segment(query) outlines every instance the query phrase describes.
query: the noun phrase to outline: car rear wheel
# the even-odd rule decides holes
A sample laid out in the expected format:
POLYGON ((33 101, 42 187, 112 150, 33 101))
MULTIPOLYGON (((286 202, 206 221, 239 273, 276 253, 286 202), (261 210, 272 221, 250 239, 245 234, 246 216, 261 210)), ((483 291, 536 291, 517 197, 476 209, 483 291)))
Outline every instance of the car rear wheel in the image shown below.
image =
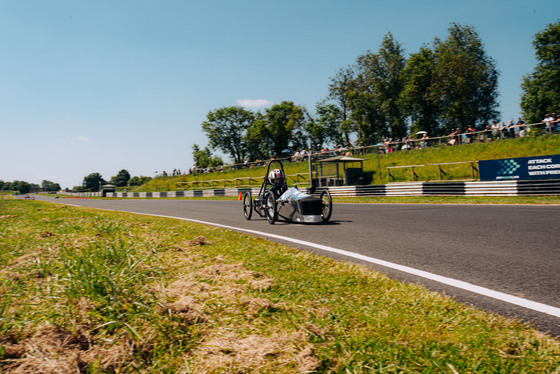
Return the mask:
POLYGON ((322 202, 322 211, 321 218, 323 222, 327 222, 330 220, 332 213, 332 198, 330 192, 327 190, 323 190, 321 193, 320 198, 322 202))

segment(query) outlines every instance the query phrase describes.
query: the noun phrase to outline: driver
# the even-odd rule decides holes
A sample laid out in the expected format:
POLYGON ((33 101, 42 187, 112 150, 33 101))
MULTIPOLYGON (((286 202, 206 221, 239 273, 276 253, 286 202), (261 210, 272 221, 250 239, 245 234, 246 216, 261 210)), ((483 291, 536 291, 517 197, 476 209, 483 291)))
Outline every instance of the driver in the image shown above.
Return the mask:
POLYGON ((281 169, 274 169, 269 173, 268 178, 271 185, 271 190, 275 192, 276 199, 283 194, 287 189, 286 181, 284 173, 281 169))

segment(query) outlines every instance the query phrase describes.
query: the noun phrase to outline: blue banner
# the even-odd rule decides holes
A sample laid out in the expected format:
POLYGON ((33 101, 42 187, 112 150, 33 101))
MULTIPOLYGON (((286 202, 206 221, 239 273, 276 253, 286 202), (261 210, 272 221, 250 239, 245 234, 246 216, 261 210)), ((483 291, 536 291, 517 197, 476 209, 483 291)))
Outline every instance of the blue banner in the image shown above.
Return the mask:
POLYGON ((479 175, 481 181, 505 180, 520 180, 543 179, 560 179, 560 155, 550 155, 548 156, 543 156, 516 158, 492 160, 478 161, 479 167, 479 175))

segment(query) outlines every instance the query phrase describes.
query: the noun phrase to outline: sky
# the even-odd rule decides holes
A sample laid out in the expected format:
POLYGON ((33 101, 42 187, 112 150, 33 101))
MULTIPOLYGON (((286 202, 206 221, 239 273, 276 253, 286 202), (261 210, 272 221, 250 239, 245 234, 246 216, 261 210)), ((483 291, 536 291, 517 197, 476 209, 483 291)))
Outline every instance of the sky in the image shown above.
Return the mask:
POLYGON ((256 111, 284 101, 291 101, 313 112, 316 104, 327 96, 329 83, 339 69, 351 66, 362 53, 378 51, 384 35, 390 32, 402 46, 407 56, 430 44, 435 37, 446 39, 451 22, 471 26, 478 32, 487 54, 493 58, 500 73, 499 84, 501 121, 519 117, 520 85, 523 75, 532 72, 536 64, 532 42, 535 34, 560 19, 560 0, 475 0, 467 1, 431 0, 286 0, 280 1, 258 0, 109 0, 0 0, 0 181, 20 180, 38 184, 46 180, 71 188, 82 184, 84 176, 99 172, 107 181, 124 168, 133 176, 153 176, 175 169, 187 170, 193 165, 192 148, 194 143, 204 148, 209 142, 200 128, 210 110, 237 105, 256 111))

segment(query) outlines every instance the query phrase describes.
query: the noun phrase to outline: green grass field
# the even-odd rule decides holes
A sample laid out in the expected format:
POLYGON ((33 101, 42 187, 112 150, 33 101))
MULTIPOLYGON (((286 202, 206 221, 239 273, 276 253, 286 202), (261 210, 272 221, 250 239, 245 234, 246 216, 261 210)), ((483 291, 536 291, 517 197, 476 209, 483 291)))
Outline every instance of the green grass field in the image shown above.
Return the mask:
POLYGON ((431 292, 419 286, 400 283, 365 267, 321 257, 240 233, 176 220, 70 207, 38 201, 15 200, 8 196, 0 200, 0 372, 13 373, 429 373, 558 373, 560 369, 560 342, 519 322, 464 306, 443 295, 431 292))

